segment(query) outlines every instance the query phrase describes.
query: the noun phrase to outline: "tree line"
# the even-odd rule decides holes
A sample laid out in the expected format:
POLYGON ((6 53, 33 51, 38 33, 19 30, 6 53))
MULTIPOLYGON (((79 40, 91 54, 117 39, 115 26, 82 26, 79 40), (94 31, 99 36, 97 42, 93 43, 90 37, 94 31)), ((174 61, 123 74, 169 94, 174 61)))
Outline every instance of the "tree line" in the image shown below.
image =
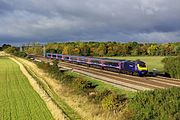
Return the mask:
MULTIPOLYGON (((46 52, 56 53, 63 54, 77 55, 84 56, 101 56, 99 57, 108 56, 148 56, 146 55, 153 56, 176 56, 180 55, 180 42, 172 43, 165 43, 161 44, 153 43, 144 43, 130 42, 126 43, 112 42, 68 42, 64 43, 49 43, 45 45, 46 47, 46 52)), ((42 55, 43 53, 43 48, 39 46, 39 43, 35 44, 31 44, 33 45, 31 47, 27 47, 23 49, 27 54, 35 54, 42 55)), ((11 45, 5 44, 1 47, 0 46, 0 50, 3 50, 9 47, 11 47, 11 45)), ((18 49, 20 48, 15 48, 18 49)))
POLYGON ((46 52, 56 53, 65 54, 77 55, 86 56, 101 56, 99 57, 108 56, 143 56, 147 55, 154 56, 175 56, 180 55, 180 42, 172 43, 156 44, 158 43, 144 43, 130 42, 126 43, 112 42, 69 42, 65 43, 50 43, 46 45, 46 52))

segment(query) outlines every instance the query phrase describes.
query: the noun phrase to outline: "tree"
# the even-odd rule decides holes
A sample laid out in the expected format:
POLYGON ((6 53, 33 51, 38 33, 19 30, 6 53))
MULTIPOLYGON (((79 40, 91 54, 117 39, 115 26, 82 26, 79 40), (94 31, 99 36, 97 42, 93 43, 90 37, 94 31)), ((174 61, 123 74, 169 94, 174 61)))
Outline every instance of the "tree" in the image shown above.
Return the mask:
POLYGON ((136 48, 132 50, 131 51, 131 55, 133 56, 137 56, 139 54, 139 50, 140 49, 136 48))
POLYGON ((25 48, 25 52, 28 54, 33 54, 33 48, 31 47, 27 47, 29 48, 25 48))
POLYGON ((128 46, 125 44, 121 44, 119 45, 118 54, 124 56, 128 55, 129 50, 128 52, 128 46))
POLYGON ((117 54, 116 51, 113 51, 116 49, 115 44, 116 43, 108 42, 107 45, 107 56, 115 56, 117 54))
POLYGON ((147 50, 149 46, 148 44, 142 44, 140 45, 138 51, 139 49, 139 55, 148 55, 147 50))
POLYGON ((128 51, 128 55, 131 55, 131 53, 133 50, 134 49, 138 50, 137 49, 138 43, 136 42, 128 42, 127 45, 128 51))
POLYGON ((12 54, 16 52, 16 48, 14 47, 9 47, 3 50, 7 53, 8 53, 12 54))
POLYGON ((169 44, 166 44, 164 45, 165 49, 165 55, 173 55, 174 54, 173 51, 174 53, 173 49, 174 51, 174 46, 173 45, 168 43, 169 44))
POLYGON ((147 50, 147 53, 150 55, 156 55, 156 51, 158 48, 156 44, 153 44, 155 45, 151 45, 147 50))
POLYGON ((90 54, 90 50, 89 46, 85 43, 82 43, 82 41, 79 45, 80 55, 85 56, 89 56, 90 54))
POLYGON ((69 55, 73 54, 73 46, 69 45, 65 45, 67 46, 64 46, 62 53, 63 54, 71 54, 69 55))
POLYGON ((106 47, 104 43, 101 43, 97 49, 96 51, 98 55, 102 57, 102 56, 106 55, 106 47))
POLYGON ((89 42, 90 54, 90 56, 97 56, 99 54, 96 52, 98 47, 99 47, 99 43, 95 42, 89 42))
POLYGON ((63 46, 62 48, 58 46, 60 45, 57 43, 50 43, 46 45, 46 52, 54 53, 58 53, 59 51, 62 52, 63 46))
POLYGON ((179 44, 175 46, 174 49, 176 55, 180 56, 180 44, 179 44))
POLYGON ((8 49, 6 48, 11 47, 11 45, 7 44, 3 44, 2 49, 3 50, 8 49))

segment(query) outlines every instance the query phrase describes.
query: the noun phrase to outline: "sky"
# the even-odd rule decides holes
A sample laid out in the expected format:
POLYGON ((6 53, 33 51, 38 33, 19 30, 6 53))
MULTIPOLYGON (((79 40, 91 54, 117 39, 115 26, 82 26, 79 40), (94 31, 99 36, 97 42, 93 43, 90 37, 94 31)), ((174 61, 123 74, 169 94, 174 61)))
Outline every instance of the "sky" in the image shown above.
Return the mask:
POLYGON ((49 42, 60 42, 83 41, 107 41, 128 42, 133 41, 145 43, 146 42, 155 42, 159 43, 176 42, 180 41, 180 0, 0 0, 0 44, 7 43, 14 44, 18 44, 34 42, 46 43, 49 42))

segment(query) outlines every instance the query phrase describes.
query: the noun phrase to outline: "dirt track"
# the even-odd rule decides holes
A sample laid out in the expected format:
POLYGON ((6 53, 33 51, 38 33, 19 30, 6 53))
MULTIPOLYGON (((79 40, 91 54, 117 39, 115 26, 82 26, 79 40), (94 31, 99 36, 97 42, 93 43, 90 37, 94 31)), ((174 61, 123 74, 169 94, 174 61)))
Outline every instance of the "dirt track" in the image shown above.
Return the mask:
POLYGON ((55 120, 66 120, 66 118, 63 113, 61 109, 60 110, 47 94, 43 89, 44 88, 41 88, 34 78, 30 75, 21 63, 15 59, 11 57, 10 59, 17 63, 19 65, 22 72, 28 79, 30 84, 31 84, 33 88, 40 96, 45 102, 47 106, 55 120))

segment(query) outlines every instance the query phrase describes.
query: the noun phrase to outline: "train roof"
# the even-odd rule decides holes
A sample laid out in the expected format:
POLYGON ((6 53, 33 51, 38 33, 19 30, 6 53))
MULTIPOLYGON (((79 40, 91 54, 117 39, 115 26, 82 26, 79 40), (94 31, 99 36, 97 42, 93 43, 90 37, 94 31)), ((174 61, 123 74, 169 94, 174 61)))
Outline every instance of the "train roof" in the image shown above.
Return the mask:
POLYGON ((55 54, 68 56, 75 57, 86 58, 90 58, 100 60, 104 60, 116 62, 121 62, 125 61, 132 62, 136 62, 141 63, 139 62, 144 63, 143 61, 139 60, 133 60, 135 61, 131 60, 119 59, 105 58, 101 58, 89 56, 81 56, 69 55, 54 53, 48 53, 46 54, 51 54, 55 55, 55 54))

